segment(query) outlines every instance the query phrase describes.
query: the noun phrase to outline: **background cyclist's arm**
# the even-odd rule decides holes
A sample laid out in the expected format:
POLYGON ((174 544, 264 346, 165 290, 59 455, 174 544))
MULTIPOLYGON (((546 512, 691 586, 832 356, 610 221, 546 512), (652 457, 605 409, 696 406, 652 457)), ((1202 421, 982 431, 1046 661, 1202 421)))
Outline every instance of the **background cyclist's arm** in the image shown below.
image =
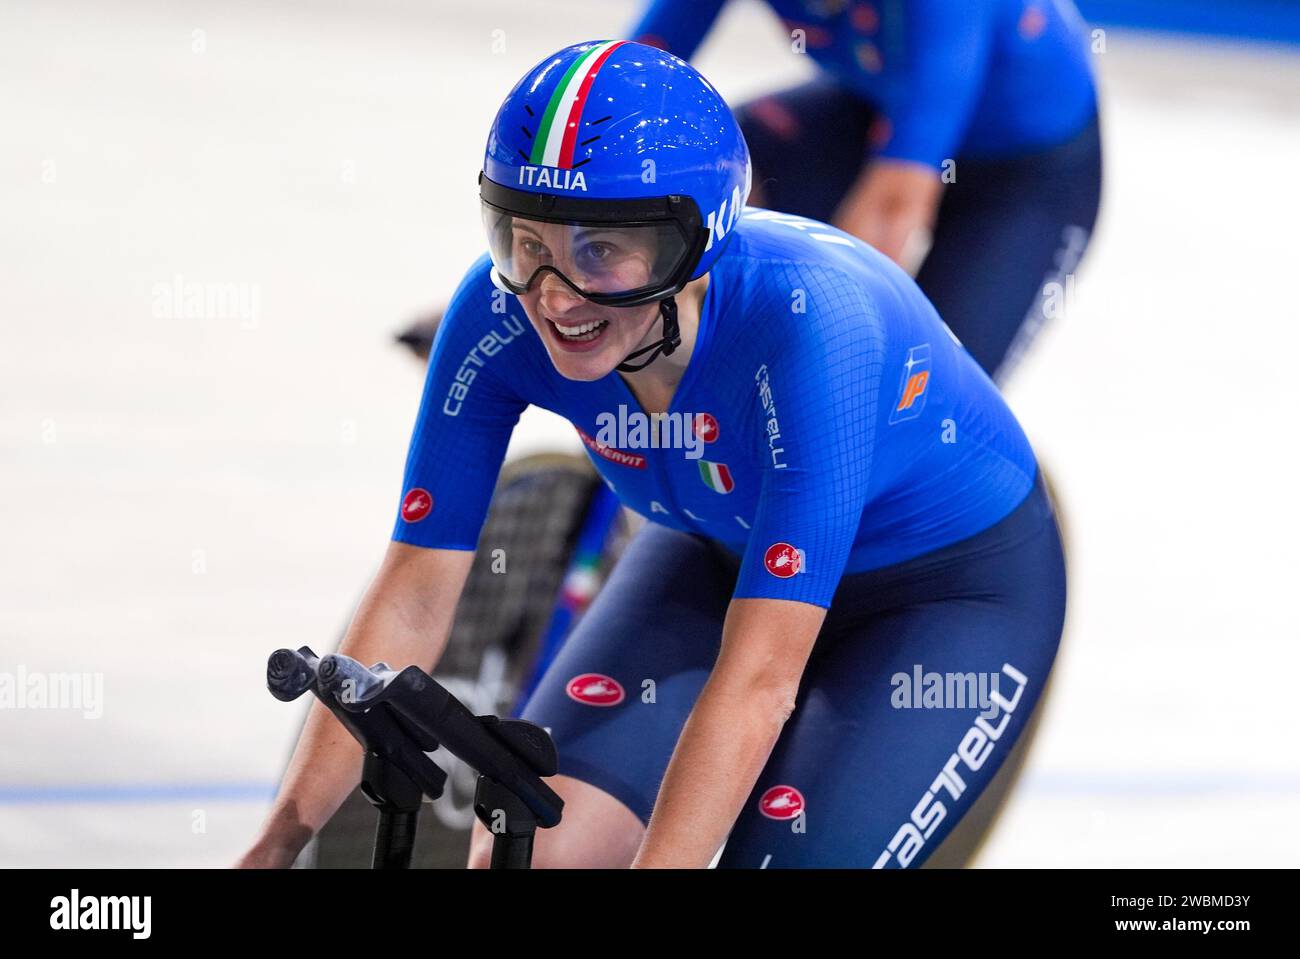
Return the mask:
MULTIPOLYGON (((395 527, 383 565, 366 593, 339 651, 368 664, 382 660, 397 669, 414 664, 431 671, 444 649, 511 432, 526 403, 509 383, 522 379, 528 366, 527 320, 518 312, 494 312, 493 288, 488 277, 489 259, 484 255, 472 266, 453 297, 439 327, 410 444, 395 527)), ((360 781, 362 754, 359 744, 322 705, 314 704, 267 823, 240 865, 286 866, 360 781)))
POLYGON ((641 18, 627 35, 634 40, 664 49, 683 59, 690 60, 714 23, 726 0, 653 0, 647 6, 641 18))
POLYGON ((987 80, 996 27, 997 4, 988 0, 910 0, 903 6, 903 63, 884 65, 887 72, 894 74, 883 107, 890 122, 889 138, 878 149, 879 157, 922 164, 939 173, 945 159, 954 159, 964 139, 987 80))
MULTIPOLYGON (((365 593, 339 651, 368 665, 382 660, 399 669, 412 663, 430 671, 440 658, 450 632, 455 609, 473 560, 473 552, 442 549, 423 549, 393 541, 376 576, 365 593)), ((360 780, 363 755, 358 743, 313 695, 309 716, 262 832, 240 862, 240 866, 288 867, 311 837, 327 822, 360 780)))
POLYGON ((874 447, 873 433, 884 357, 884 330, 862 282, 831 269, 804 264, 797 268, 774 266, 762 275, 771 297, 758 316, 786 315, 783 335, 766 325, 752 334, 764 338, 767 357, 756 377, 757 389, 779 412, 781 454, 773 459, 765 431, 758 439, 755 452, 765 464, 758 506, 738 580, 724 624, 722 650, 682 731, 661 786, 635 867, 705 867, 722 843, 754 786, 795 704, 799 681, 848 558, 866 500, 874 447), (808 314, 791 323, 785 290, 805 288, 808 314))
POLYGON ((870 148, 878 154, 868 162, 832 217, 835 225, 863 239, 899 263, 914 232, 932 229, 942 191, 944 162, 955 160, 985 82, 993 40, 995 8, 988 0, 912 0, 898 9, 903 17, 901 62, 888 62, 893 53, 886 50, 883 112, 888 121, 887 137, 870 148))

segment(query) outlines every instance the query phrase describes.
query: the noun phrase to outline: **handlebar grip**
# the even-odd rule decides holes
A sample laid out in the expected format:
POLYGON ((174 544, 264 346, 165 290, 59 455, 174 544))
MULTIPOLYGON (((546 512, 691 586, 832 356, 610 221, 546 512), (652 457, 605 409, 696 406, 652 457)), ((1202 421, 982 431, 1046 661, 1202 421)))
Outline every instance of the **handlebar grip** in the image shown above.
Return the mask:
POLYGON ((303 651, 284 648, 275 651, 269 658, 267 666, 267 687, 274 697, 285 702, 291 702, 312 688, 316 681, 317 667, 318 660, 313 656, 309 658, 303 651))

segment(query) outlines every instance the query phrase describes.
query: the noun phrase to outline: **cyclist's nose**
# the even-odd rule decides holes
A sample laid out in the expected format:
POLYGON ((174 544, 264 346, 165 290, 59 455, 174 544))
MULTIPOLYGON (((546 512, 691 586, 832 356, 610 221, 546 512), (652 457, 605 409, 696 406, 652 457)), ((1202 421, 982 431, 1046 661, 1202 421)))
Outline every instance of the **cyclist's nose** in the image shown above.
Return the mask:
POLYGON ((547 312, 553 315, 562 315, 578 307, 584 302, 584 298, 577 294, 565 283, 548 270, 539 281, 539 291, 541 304, 547 312))

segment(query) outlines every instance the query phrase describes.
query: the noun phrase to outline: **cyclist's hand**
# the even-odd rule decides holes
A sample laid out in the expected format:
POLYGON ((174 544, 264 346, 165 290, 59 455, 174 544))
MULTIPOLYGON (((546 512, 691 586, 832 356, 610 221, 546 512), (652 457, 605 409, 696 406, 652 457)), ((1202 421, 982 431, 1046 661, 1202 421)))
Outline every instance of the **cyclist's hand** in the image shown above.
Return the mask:
POLYGON ((933 226, 943 186, 939 173, 927 165, 906 161, 877 159, 867 165, 841 203, 833 218, 833 225, 860 238, 901 265, 908 266, 903 260, 909 242, 918 231, 928 232, 933 226))

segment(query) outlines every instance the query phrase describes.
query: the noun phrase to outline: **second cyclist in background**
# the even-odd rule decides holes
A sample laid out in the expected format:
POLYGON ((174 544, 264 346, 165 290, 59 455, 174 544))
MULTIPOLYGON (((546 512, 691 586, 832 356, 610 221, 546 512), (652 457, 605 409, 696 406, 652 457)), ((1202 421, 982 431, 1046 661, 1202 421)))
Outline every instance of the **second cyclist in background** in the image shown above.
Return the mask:
MULTIPOLYGON (((736 110, 755 165, 752 205, 824 220, 856 235, 915 272, 918 284, 985 371, 1002 383, 1052 310, 1049 284, 1075 271, 1097 218, 1101 184, 1101 151, 1087 27, 1069 0, 766 0, 790 32, 792 51, 812 57, 820 73, 811 81, 743 104, 736 110)), ((695 54, 726 0, 654 0, 628 35, 687 59, 695 54)))

